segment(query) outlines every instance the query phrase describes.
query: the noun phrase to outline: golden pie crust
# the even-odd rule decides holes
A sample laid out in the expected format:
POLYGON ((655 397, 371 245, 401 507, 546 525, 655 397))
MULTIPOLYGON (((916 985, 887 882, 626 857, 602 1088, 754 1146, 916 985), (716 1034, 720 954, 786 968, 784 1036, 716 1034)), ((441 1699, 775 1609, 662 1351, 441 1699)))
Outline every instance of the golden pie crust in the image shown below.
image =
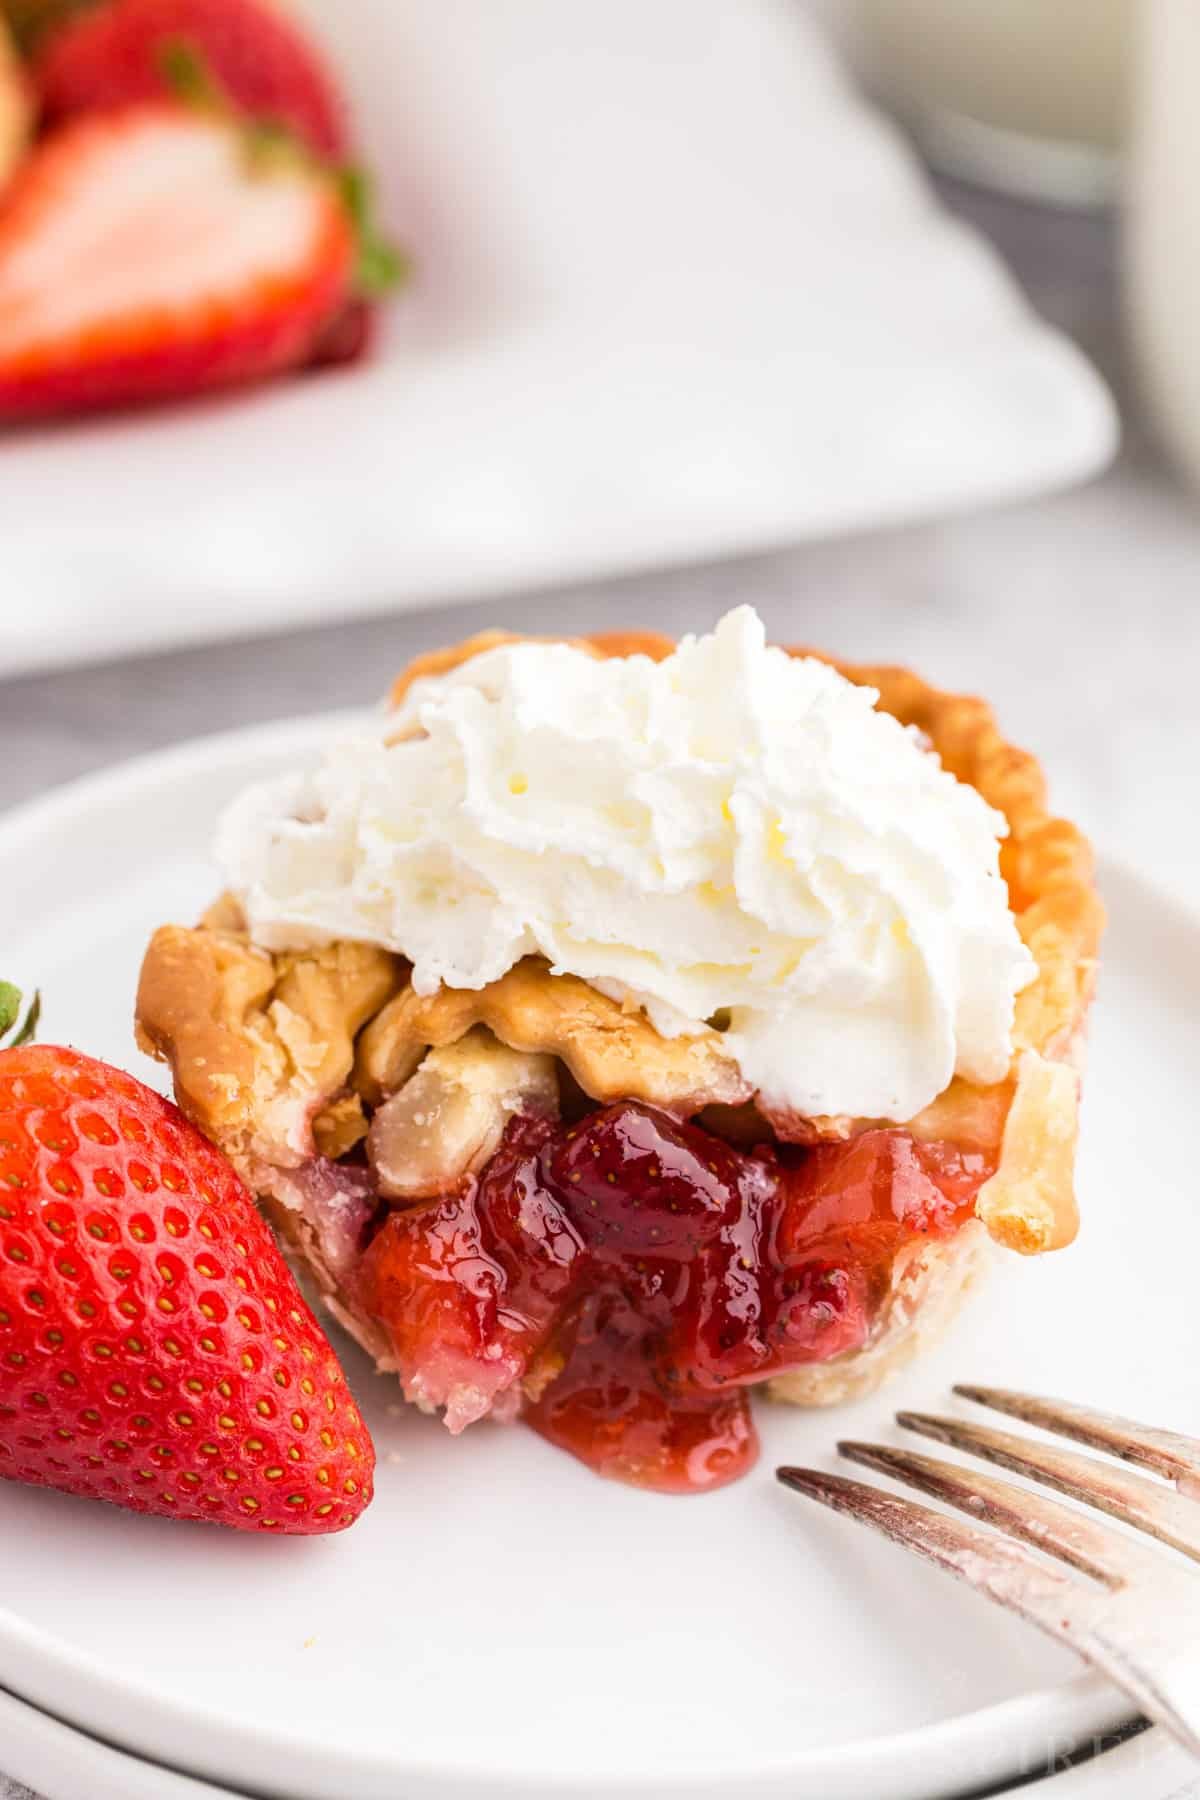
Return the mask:
MULTIPOLYGON (((789 1118, 759 1107, 715 1030, 684 1039, 662 1039, 645 1017, 531 957, 483 990, 416 995, 403 960, 373 946, 343 941, 309 952, 269 953, 250 944, 238 903, 226 895, 195 928, 167 925, 154 934, 143 965, 135 1014, 139 1044, 171 1065, 180 1106, 228 1153, 252 1188, 270 1196, 276 1170, 298 1167, 317 1153, 337 1157, 366 1135, 368 1109, 407 1082, 429 1049, 450 1045, 481 1024, 510 1049, 556 1055, 585 1094, 598 1101, 634 1097, 761 1140, 763 1124, 791 1141, 848 1136, 869 1121, 789 1118)), ((854 682, 878 689, 879 707, 924 733, 948 770, 977 789, 1009 821, 1000 859, 1018 929, 1037 962, 1038 976, 1017 1000, 1014 1059, 1006 1081, 984 1090, 958 1079, 907 1127, 914 1135, 970 1147, 1000 1147, 998 1166, 977 1197, 977 1218, 996 1243, 1029 1255, 1069 1244, 1078 1226, 1073 1182, 1083 1038, 1105 915, 1094 886, 1091 846, 1074 826, 1049 814, 1043 775, 1035 758, 1005 742, 985 701, 941 693, 905 669, 847 664, 822 657, 854 682)), ((982 1231, 955 1245, 924 1245, 911 1266, 899 1267, 873 1342, 855 1356, 778 1377, 771 1392, 802 1403, 824 1402, 862 1391, 919 1344, 978 1267, 982 1231)), ((394 683, 393 705, 421 678, 443 674, 484 650, 520 639, 495 630, 416 659, 394 683)), ((661 661, 675 646, 658 634, 627 632, 566 640, 599 657, 641 654, 661 661)), ((275 1203, 270 1209, 320 1274, 319 1254, 298 1221, 275 1203)), ((332 1277, 321 1282, 343 1323, 354 1310, 332 1277)), ((378 1352, 378 1334, 361 1319, 355 1332, 378 1352)))

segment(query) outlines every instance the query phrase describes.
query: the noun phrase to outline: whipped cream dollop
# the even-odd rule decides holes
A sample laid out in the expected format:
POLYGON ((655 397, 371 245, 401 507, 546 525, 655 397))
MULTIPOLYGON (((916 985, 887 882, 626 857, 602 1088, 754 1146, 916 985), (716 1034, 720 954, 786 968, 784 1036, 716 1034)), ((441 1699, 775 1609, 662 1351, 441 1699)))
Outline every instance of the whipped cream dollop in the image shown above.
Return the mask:
POLYGON ((217 854, 260 946, 285 950, 347 937, 381 944, 411 960, 415 989, 484 987, 531 953, 644 1011, 664 1036, 721 1027, 724 1047, 769 1105, 812 1116, 837 1114, 905 1121, 934 1099, 957 1073, 981 1084, 1001 1079, 1009 1068, 1015 996, 1036 971, 1013 920, 997 861, 1005 820, 946 770, 915 733, 872 707, 877 696, 819 662, 768 648, 758 616, 743 606, 657 664, 642 656, 601 660, 570 646, 520 641, 485 650, 451 672, 415 682, 398 709, 335 742, 315 771, 251 788, 224 815, 217 854))

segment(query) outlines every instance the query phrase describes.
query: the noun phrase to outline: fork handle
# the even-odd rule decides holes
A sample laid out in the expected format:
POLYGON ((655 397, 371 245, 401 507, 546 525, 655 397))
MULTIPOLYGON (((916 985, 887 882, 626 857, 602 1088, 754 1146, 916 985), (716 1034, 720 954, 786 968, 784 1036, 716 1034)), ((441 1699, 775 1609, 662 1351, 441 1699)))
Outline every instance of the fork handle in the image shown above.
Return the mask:
POLYGON ((1145 1601, 1143 1596, 1140 1620, 1115 1607, 1109 1616, 1102 1615, 1088 1633, 1091 1643, 1084 1653, 1135 1701, 1147 1717, 1161 1725, 1194 1756, 1200 1759, 1200 1619, 1191 1644, 1161 1638, 1152 1625, 1145 1624, 1145 1601))

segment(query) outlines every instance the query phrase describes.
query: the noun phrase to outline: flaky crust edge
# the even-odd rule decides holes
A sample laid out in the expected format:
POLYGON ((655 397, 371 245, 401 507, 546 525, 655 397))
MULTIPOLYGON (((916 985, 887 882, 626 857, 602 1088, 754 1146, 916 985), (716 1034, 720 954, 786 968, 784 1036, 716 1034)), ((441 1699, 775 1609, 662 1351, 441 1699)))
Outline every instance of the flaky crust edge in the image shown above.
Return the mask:
POLYGON ((877 689, 881 708, 926 734, 948 770, 971 785, 1008 821, 1009 833, 1001 848, 1000 866, 1018 928, 1039 969, 1035 981, 1018 996, 1014 1028, 1013 1097, 1008 1111, 998 1169, 979 1194, 976 1211, 992 1237, 1009 1249, 1030 1255, 1066 1246, 1079 1229, 1074 1174, 1086 1022, 1094 989, 1106 913, 1096 888, 1092 846, 1077 826, 1050 813, 1044 774, 1036 758, 1003 738, 990 705, 978 698, 949 694, 932 687, 908 670, 891 666, 847 664, 823 657, 856 683, 877 689))

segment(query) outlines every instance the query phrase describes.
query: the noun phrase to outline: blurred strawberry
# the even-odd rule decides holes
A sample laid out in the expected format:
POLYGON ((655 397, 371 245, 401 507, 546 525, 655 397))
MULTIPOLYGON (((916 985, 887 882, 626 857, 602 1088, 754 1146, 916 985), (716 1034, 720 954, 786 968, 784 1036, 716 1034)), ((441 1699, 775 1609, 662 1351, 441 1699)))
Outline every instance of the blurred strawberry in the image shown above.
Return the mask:
POLYGON ((315 368, 351 366, 369 354, 376 337, 378 308, 372 301, 403 282, 409 270, 405 255, 378 234, 373 213, 373 192, 369 178, 359 166, 346 165, 340 173, 341 190, 355 223, 359 247, 353 293, 318 337, 308 363, 315 368))
POLYGON ((167 65, 172 52, 182 46, 202 63, 231 103, 248 116, 282 125, 326 159, 337 160, 346 154, 348 136, 344 101, 326 62, 295 25, 267 0, 110 0, 47 32, 38 45, 32 67, 46 119, 51 122, 89 111, 162 96, 172 91, 167 65))
POLYGON ((0 0, 0 17, 6 19, 14 40, 24 54, 30 54, 38 41, 49 31, 76 14, 98 3, 98 0, 0 0))
POLYGON ((363 359, 369 352, 374 341, 377 309, 362 298, 351 298, 318 337, 309 360, 309 366, 316 368, 349 366, 363 359))
POLYGON ((287 136, 246 126, 219 112, 155 101, 76 118, 41 142, 0 201, 0 420, 163 400, 255 380, 308 361, 347 303, 386 284, 396 271, 392 252, 360 231, 364 206, 361 177, 327 169, 287 136))

